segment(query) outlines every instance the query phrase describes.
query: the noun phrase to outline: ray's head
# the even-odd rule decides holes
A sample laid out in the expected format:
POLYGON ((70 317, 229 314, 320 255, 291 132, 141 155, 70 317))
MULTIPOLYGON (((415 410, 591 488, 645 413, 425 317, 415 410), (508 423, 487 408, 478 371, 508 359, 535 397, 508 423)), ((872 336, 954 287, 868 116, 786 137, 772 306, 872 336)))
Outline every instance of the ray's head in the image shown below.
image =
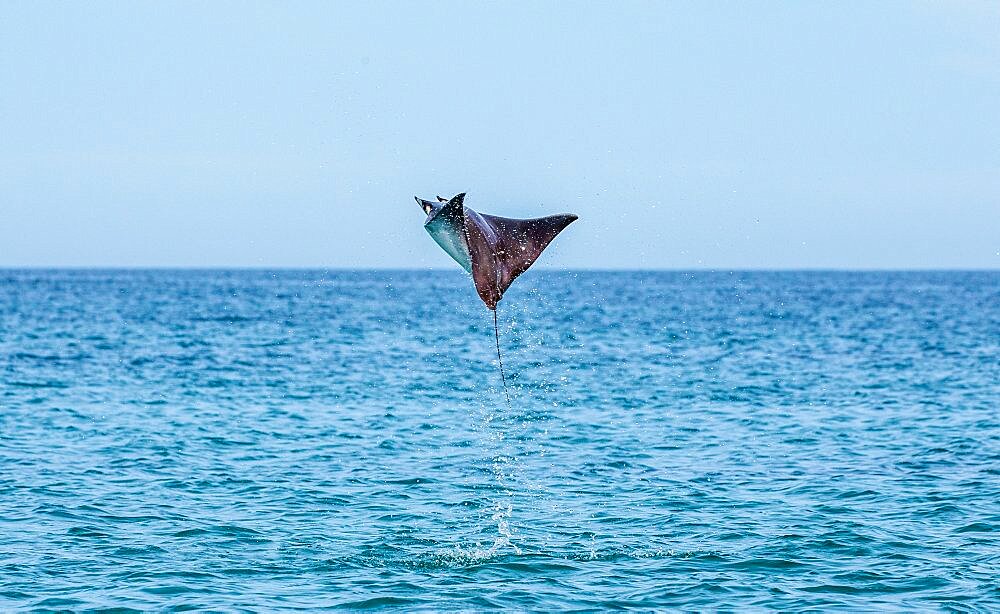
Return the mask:
POLYGON ((431 222, 440 211, 451 201, 457 201, 460 205, 464 197, 464 193, 454 197, 449 200, 438 195, 434 201, 425 200, 417 196, 414 197, 417 203, 427 216, 425 221, 425 225, 431 222))

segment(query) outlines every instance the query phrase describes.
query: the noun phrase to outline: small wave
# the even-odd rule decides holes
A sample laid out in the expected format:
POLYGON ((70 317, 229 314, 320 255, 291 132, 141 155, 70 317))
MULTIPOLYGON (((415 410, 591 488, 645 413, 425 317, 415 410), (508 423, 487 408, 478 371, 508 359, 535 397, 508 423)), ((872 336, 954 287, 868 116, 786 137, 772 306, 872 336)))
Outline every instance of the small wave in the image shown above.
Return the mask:
POLYGON ((370 609, 405 606, 412 606, 430 602, 424 599, 388 596, 365 599, 356 601, 350 601, 337 604, 337 608, 356 610, 361 609, 370 609))
POLYGON ((49 388, 62 389, 69 388, 69 384, 65 382, 56 380, 42 381, 32 381, 14 380, 7 382, 8 386, 20 388, 33 388, 42 389, 49 388))
POLYGON ((224 323, 228 324, 254 322, 261 320, 257 317, 253 317, 237 315, 233 314, 234 315, 214 316, 196 316, 190 319, 196 322, 224 323))
POLYGON ((954 531, 958 533, 991 533, 997 531, 997 527, 993 525, 982 522, 975 522, 962 526, 954 531))

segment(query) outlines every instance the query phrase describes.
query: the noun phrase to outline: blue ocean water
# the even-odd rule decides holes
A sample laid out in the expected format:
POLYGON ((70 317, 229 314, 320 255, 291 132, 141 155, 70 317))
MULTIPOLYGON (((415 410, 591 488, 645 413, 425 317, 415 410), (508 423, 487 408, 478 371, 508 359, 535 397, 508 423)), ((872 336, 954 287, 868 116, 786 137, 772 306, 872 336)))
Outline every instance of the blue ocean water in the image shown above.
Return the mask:
POLYGON ((425 609, 705 609, 998 610, 1000 596, 1000 273, 668 272, 621 273, 528 271, 500 303, 500 333, 513 401, 508 407, 499 384, 491 318, 466 277, 457 272, 191 271, 0 271, 0 609, 311 609, 331 607, 425 609))

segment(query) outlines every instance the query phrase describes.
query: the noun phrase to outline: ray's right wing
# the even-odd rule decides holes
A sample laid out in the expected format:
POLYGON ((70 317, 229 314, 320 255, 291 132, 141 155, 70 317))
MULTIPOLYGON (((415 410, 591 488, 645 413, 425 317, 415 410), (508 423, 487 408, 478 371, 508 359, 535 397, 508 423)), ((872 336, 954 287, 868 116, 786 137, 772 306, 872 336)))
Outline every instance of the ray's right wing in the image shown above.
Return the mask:
POLYGON ((494 229, 497 236, 496 253, 495 255, 498 267, 497 289, 501 296, 515 279, 532 265, 555 237, 572 222, 579 218, 573 214, 563 214, 531 219, 515 219, 481 214, 494 229))

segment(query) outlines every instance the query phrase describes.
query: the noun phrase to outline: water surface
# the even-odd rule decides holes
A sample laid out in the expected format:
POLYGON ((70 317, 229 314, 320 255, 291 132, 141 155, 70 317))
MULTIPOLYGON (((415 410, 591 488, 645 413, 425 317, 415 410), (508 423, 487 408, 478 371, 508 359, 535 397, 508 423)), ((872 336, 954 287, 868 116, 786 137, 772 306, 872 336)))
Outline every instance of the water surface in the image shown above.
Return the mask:
POLYGON ((501 337, 513 402, 508 408, 499 385, 491 316, 458 272, 190 271, 34 271, 0 271, 0 609, 168 608, 281 610, 298 608, 515 609, 685 608, 690 609, 998 609, 1000 565, 1000 273, 586 273, 531 271, 515 283, 500 306, 501 337))

